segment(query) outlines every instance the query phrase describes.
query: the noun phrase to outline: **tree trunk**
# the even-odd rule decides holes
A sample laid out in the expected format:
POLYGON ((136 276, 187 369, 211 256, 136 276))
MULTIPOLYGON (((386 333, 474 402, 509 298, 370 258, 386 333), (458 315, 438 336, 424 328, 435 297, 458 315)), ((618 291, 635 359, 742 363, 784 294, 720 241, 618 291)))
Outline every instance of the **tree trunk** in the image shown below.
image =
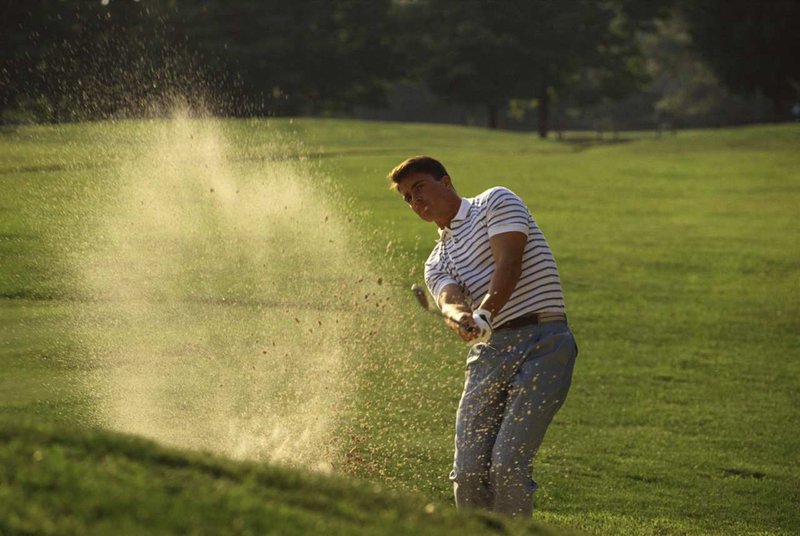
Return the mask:
POLYGON ((538 99, 538 133, 541 138, 546 138, 549 131, 549 105, 550 107, 549 97, 546 85, 542 85, 538 99))
POLYGON ((773 100, 773 104, 774 122, 780 122, 785 119, 783 111, 783 101, 781 91, 776 89, 773 93, 772 100, 773 100))
POLYGON ((491 104, 488 107, 488 127, 491 129, 497 129, 498 123, 499 108, 497 105, 491 104))

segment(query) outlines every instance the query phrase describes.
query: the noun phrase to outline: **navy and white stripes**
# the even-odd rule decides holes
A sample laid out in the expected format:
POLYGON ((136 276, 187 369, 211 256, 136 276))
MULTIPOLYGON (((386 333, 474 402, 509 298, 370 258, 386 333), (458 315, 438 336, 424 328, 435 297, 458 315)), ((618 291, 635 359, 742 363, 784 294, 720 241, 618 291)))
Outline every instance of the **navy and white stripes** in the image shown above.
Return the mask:
POLYGON ((555 260, 545 239, 522 200, 507 188, 494 187, 473 198, 464 198, 459 211, 450 224, 450 228, 439 230, 440 238, 425 264, 425 282, 438 304, 439 294, 447 284, 457 284, 465 293, 473 305, 477 306, 488 291, 494 268, 489 238, 496 234, 514 231, 525 233, 529 237, 524 251, 521 276, 508 302, 493 320, 493 325, 497 327, 516 317, 535 312, 564 312, 564 300, 555 260))

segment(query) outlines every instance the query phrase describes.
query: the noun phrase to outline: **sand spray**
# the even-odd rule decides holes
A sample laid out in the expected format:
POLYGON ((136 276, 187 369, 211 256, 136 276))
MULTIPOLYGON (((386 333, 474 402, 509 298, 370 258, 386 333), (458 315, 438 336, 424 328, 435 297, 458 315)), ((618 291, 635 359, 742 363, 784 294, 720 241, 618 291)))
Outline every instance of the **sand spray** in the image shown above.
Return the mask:
POLYGON ((277 138, 250 145, 247 153, 232 145, 222 122, 179 112, 170 120, 151 121, 136 141, 137 149, 124 157, 109 171, 92 236, 79 237, 85 249, 68 257, 78 291, 86 303, 71 321, 72 335, 91 364, 84 377, 96 421, 109 429, 141 435, 174 446, 209 451, 236 458, 280 462, 325 470, 340 446, 334 432, 344 406, 356 390, 357 375, 348 372, 361 344, 374 334, 389 298, 379 276, 371 272, 335 196, 319 185, 322 176, 300 157, 293 143, 277 138))

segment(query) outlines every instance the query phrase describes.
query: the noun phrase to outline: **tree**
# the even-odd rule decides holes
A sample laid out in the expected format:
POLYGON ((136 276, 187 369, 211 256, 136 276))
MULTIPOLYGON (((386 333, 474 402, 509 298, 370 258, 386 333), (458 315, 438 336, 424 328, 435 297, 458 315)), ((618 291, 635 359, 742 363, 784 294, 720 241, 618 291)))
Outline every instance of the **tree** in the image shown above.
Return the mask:
POLYGON ((706 0, 699 2, 684 1, 680 3, 680 8, 687 22, 695 49, 706 60, 721 82, 733 90, 747 94, 761 92, 772 100, 776 116, 780 117, 785 100, 798 96, 796 92, 800 91, 800 3, 795 0, 763 0, 756 2, 745 0, 706 0))
POLYGON ((487 107, 490 128, 497 127, 498 110, 512 99, 537 99, 539 135, 546 138, 549 128, 549 108, 552 93, 567 91, 582 79, 594 82, 593 93, 618 94, 635 87, 638 51, 634 45, 635 31, 641 21, 653 16, 657 9, 646 7, 652 3, 627 0, 600 2, 589 0, 572 0, 568 2, 555 2, 548 0, 510 0, 503 2, 480 0, 427 0, 410 6, 422 12, 424 53, 420 58, 422 75, 433 91, 440 95, 466 105, 482 105, 487 107), (631 6, 639 10, 629 12, 631 6))
POLYGON ((172 53, 177 49, 162 9, 142 2, 86 2, 78 0, 35 0, 23 3, 4 1, 2 24, 2 45, 5 53, 0 63, 0 100, 3 108, 35 108, 31 113, 41 120, 56 121, 124 115, 143 115, 145 108, 177 86, 191 82, 187 63, 176 60, 172 53))
POLYGON ((206 69, 218 80, 227 100, 235 103, 228 113, 248 115, 314 113, 346 109, 356 103, 375 102, 381 98, 384 81, 394 73, 397 63, 391 60, 391 0, 343 0, 335 2, 320 0, 277 0, 226 2, 219 0, 195 0, 183 4, 179 18, 189 39, 190 47, 206 60, 206 69))
POLYGON ((303 112, 316 113, 345 110, 355 104, 380 102, 384 82, 397 71, 392 48, 392 0, 294 0, 290 2, 276 0, 225 2, 221 0, 166 0, 162 2, 119 0, 31 0, 27 2, 0 0, 0 44, 5 52, 0 59, 0 105, 4 109, 36 106, 37 118, 53 121, 126 115, 141 116, 172 96, 188 97, 190 101, 203 101, 212 111, 233 115, 278 115, 303 112))

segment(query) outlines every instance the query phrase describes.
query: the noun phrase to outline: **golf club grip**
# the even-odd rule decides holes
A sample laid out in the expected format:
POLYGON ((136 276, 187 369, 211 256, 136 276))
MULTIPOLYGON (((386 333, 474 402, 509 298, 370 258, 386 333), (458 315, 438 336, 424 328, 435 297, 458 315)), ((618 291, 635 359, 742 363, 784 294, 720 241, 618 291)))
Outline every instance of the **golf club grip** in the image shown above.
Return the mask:
POLYGON ((464 330, 469 333, 473 332, 475 327, 469 326, 451 317, 443 315, 442 313, 442 317, 452 321, 458 325, 464 330))

